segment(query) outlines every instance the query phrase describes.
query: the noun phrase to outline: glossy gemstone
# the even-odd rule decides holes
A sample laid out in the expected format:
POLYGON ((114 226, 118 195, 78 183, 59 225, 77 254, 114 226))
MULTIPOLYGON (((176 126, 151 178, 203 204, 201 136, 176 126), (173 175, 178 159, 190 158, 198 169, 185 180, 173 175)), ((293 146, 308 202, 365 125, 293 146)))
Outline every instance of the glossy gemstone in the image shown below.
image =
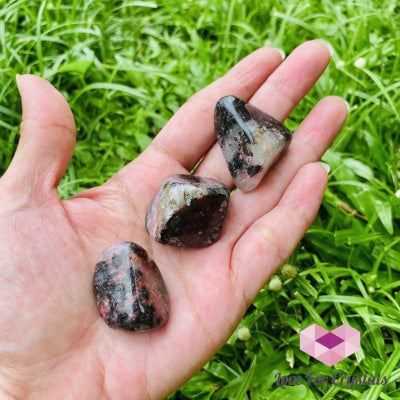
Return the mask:
POLYGON ((152 238, 161 243, 182 247, 204 247, 213 244, 220 236, 229 201, 230 193, 223 183, 216 180, 188 175, 171 175, 164 180, 150 205, 146 215, 146 229, 152 238))
POLYGON ((219 100, 215 109, 215 127, 218 141, 228 165, 229 170, 237 187, 244 192, 250 191, 256 188, 268 170, 279 158, 289 145, 292 136, 290 131, 277 121, 257 108, 234 96, 226 96, 219 100))
POLYGON ((155 262, 150 259, 146 251, 137 244, 129 242, 122 242, 114 245, 103 252, 96 264, 93 283, 95 296, 98 309, 103 319, 109 326, 124 329, 128 331, 140 331, 156 329, 164 324, 168 318, 169 303, 167 291, 161 274, 155 262))

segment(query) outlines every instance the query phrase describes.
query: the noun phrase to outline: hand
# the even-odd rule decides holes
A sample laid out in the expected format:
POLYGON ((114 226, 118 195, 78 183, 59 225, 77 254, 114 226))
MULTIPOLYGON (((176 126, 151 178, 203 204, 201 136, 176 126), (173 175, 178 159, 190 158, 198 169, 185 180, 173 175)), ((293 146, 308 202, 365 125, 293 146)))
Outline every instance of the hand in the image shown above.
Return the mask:
POLYGON ((214 106, 221 96, 232 94, 249 101, 282 122, 316 81, 329 62, 330 53, 322 43, 313 40, 300 46, 281 64, 280 52, 271 48, 262 48, 249 55, 224 76, 194 96, 178 111, 144 153, 100 187, 87 190, 65 201, 58 198, 56 188, 73 153, 75 142, 75 128, 71 112, 65 100, 49 83, 35 76, 23 75, 18 80, 24 110, 20 142, 12 162, 0 181, 0 251, 1 257, 0 288, 0 391, 16 399, 159 399, 170 393, 196 372, 226 341, 260 289, 291 253, 315 217, 327 182, 327 172, 317 162, 345 121, 347 112, 345 102, 336 96, 322 99, 299 126, 285 155, 267 175, 257 189, 249 193, 237 191, 233 194, 220 240, 210 247, 201 249, 184 249, 161 245, 151 240, 144 229, 145 213, 153 195, 166 175, 189 172, 203 155, 205 157, 195 174, 218 179, 232 189, 232 180, 215 138, 213 123, 214 106), (133 241, 145 248, 159 266, 170 295, 170 319, 160 330, 144 333, 130 333, 109 328, 100 317, 94 300, 92 280, 96 259, 105 248, 118 241, 133 241))

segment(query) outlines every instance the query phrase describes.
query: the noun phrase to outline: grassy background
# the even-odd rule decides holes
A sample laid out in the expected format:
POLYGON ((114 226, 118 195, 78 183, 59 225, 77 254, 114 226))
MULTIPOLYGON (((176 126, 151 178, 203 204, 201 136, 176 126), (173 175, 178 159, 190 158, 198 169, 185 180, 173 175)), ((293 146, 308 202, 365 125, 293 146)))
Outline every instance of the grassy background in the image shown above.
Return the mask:
POLYGON ((400 219, 400 201, 395 194, 399 187, 400 75, 399 71, 400 5, 397 1, 346 0, 298 1, 291 0, 169 1, 104 1, 76 0, 68 1, 0 0, 0 175, 7 167, 17 144, 21 110, 14 77, 18 73, 39 73, 61 90, 71 105, 78 125, 78 143, 73 159, 59 188, 60 196, 67 197, 85 188, 100 184, 141 152, 183 102, 197 91, 221 75, 246 54, 263 45, 281 47, 288 53, 305 40, 319 38, 329 41, 335 50, 331 65, 308 96, 300 103, 286 124, 293 130, 322 96, 336 94, 347 99, 351 107, 348 122, 323 160, 331 165, 330 181, 318 218, 288 262, 298 268, 298 277, 291 279, 284 278, 281 290, 273 291, 267 286, 259 295, 240 324, 250 329, 251 338, 243 342, 235 333, 217 355, 194 377, 170 398, 175 399, 393 399, 400 398, 400 305, 400 240, 397 235, 400 219), (314 322, 330 329, 346 323, 361 331, 361 350, 330 368, 299 351, 299 332, 314 322), (310 371, 329 376, 336 372, 346 375, 386 375, 390 384, 349 388, 345 385, 302 385, 284 390, 276 387, 274 376, 278 371, 285 375, 303 375, 310 371))

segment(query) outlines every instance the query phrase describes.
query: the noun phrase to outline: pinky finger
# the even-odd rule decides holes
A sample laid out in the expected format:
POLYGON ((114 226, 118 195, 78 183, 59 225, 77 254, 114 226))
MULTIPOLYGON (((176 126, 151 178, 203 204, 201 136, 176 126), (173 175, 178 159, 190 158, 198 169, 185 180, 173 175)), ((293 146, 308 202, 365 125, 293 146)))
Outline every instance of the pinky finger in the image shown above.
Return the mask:
POLYGON ((327 182, 327 172, 321 165, 315 163, 305 165, 298 171, 279 202, 271 211, 253 223, 237 242, 233 250, 231 268, 242 292, 243 297, 249 305, 253 299, 266 282, 287 259, 312 223, 318 211, 327 182))

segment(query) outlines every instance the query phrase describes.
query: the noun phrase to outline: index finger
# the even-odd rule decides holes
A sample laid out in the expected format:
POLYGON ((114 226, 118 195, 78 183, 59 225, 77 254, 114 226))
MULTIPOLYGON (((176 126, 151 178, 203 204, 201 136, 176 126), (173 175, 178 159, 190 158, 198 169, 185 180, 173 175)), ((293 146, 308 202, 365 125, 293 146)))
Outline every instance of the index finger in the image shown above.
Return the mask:
POLYGON ((191 170, 198 161, 207 151, 216 140, 214 129, 214 110, 216 102, 223 96, 227 94, 233 94, 246 100, 252 96, 265 81, 272 72, 278 67, 282 60, 282 55, 278 49, 272 48, 260 48, 247 56, 222 77, 190 98, 171 119, 157 136, 149 147, 149 151, 156 149, 164 153, 169 157, 179 162, 184 168, 191 170))

